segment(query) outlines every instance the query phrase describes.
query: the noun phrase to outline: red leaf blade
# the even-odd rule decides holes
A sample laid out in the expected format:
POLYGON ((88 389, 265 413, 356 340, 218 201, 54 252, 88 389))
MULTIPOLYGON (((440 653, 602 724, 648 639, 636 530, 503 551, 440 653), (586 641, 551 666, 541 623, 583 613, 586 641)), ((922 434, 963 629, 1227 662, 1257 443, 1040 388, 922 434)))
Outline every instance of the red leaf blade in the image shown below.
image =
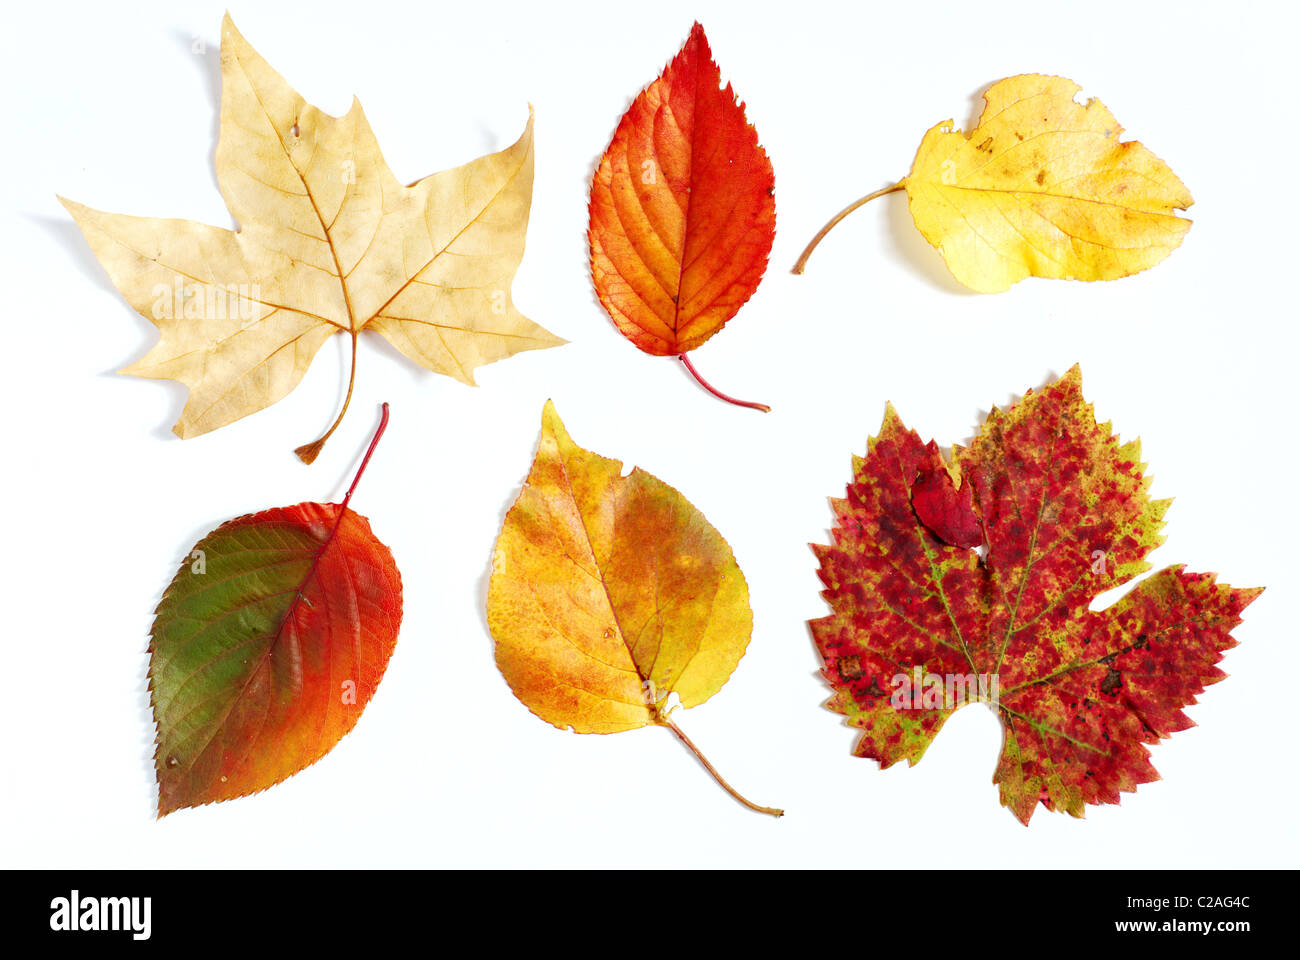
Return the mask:
POLYGON ((724 88, 702 27, 697 22, 681 51, 636 99, 624 115, 594 177, 591 191, 589 237, 593 278, 599 298, 622 333, 642 350, 655 355, 679 355, 700 345, 720 329, 754 293, 765 271, 775 232, 774 178, 771 164, 730 85, 724 88))

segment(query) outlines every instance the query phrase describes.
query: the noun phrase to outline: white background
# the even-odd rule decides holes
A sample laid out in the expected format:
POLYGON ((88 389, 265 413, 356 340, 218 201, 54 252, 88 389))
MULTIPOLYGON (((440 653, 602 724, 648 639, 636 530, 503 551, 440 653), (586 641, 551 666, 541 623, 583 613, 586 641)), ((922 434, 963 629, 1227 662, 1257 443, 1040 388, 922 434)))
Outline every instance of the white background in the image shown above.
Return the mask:
POLYGON ((418 369, 376 337, 364 337, 353 410, 313 468, 290 454, 332 421, 347 371, 343 337, 325 347, 301 387, 269 410, 190 442, 169 433, 186 396, 181 385, 115 375, 157 337, 114 291, 54 193, 106 210, 232 225, 213 180, 221 3, 12 4, 4 31, 3 266, 5 280, 3 642, 0 679, 0 864, 7 866, 1076 866, 1296 865, 1296 504, 1294 238, 1294 8, 1247 3, 826 4, 439 2, 239 3, 231 11, 243 34, 311 103, 340 114, 358 94, 394 172, 403 183, 513 143, 534 103, 538 168, 527 254, 513 290, 520 309, 572 343, 483 367, 477 390, 418 369), (986 412, 1078 363, 1087 395, 1126 439, 1140 434, 1156 497, 1177 496, 1156 566, 1177 562, 1267 591, 1249 610, 1223 665, 1230 675, 1188 711, 1198 725, 1152 750, 1163 779, 1079 820, 1039 809, 1027 830, 999 805, 991 779, 1001 737, 995 717, 979 706, 954 715, 919 766, 885 771, 850 754, 855 735, 828 711, 806 620, 825 614, 809 542, 826 540, 830 508, 891 399, 908 424, 945 445, 970 439, 986 412), (781 821, 747 812, 726 797, 665 729, 582 737, 546 726, 515 700, 495 668, 483 611, 493 541, 533 457, 542 404, 550 396, 579 444, 649 470, 683 491, 729 539, 751 586, 756 626, 748 653, 723 691, 677 719, 741 791, 789 811, 781 821), (384 399, 393 403, 392 426, 352 504, 392 548, 406 582, 406 618, 387 676, 356 730, 315 766, 262 795, 155 819, 146 647, 152 609, 182 556, 206 530, 245 511, 342 495, 384 399), (1073 77, 1182 177, 1196 198, 1187 242, 1157 269, 1114 283, 1026 281, 997 297, 965 294, 911 225, 902 194, 875 201, 837 228, 800 278, 788 270, 810 235, 842 205, 905 174, 924 130, 949 117, 968 130, 989 83, 1025 71, 1073 77), (626 105, 677 50, 698 16, 776 166, 778 233, 768 276, 748 306, 693 357, 720 388, 772 404, 768 416, 707 397, 673 361, 644 355, 621 338, 593 297, 585 258, 586 198, 590 175, 626 105))

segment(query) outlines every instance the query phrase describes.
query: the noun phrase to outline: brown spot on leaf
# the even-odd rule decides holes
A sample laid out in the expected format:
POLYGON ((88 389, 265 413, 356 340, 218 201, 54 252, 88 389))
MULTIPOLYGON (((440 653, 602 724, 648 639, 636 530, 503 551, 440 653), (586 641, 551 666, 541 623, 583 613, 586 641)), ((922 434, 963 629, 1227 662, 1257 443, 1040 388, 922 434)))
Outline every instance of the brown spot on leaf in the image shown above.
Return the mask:
POLYGON ((1108 669, 1106 677, 1102 681, 1099 688, 1103 694, 1109 695, 1113 695, 1121 688, 1121 676, 1119 671, 1112 667, 1108 669))

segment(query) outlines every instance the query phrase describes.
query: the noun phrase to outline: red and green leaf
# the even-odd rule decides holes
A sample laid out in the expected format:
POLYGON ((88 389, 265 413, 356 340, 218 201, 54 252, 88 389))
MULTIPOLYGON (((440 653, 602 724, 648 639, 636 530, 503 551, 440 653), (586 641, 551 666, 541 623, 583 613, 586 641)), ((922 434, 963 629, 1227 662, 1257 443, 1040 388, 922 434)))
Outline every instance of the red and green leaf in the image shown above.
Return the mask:
POLYGON ((1168 500, 1149 500, 1137 441, 1120 445, 1107 424, 1097 425, 1076 366, 1061 379, 1004 411, 993 410, 970 449, 954 448, 954 464, 946 465, 935 443, 924 444, 890 408, 866 458, 854 458, 854 476, 844 499, 832 501, 837 521, 830 546, 814 545, 832 614, 811 624, 834 695, 829 705, 863 732, 854 752, 888 766, 902 759, 916 763, 958 703, 950 697, 918 697, 904 677, 987 678, 1006 736, 995 776, 1003 803, 1027 824, 1038 804, 1081 817, 1087 804, 1119 802, 1120 793, 1157 778, 1146 747, 1192 724, 1182 710, 1223 673, 1216 667, 1245 608, 1261 591, 1216 584, 1214 576, 1171 567, 1150 576, 1105 611, 1091 611, 1092 599, 1150 569, 1145 557, 1159 542, 1168 500))
MULTIPOLYGON (((374 536, 367 519, 347 508, 357 480, 341 504, 303 503, 228 520, 199 541, 169 586, 156 611, 151 640, 150 690, 157 731, 156 769, 159 786, 159 817, 182 808, 243 796, 266 789, 319 760, 354 726, 377 688, 395 646, 402 613, 402 581, 389 549, 374 536)), ((384 417, 358 474, 358 480, 387 422, 387 404, 384 417)))

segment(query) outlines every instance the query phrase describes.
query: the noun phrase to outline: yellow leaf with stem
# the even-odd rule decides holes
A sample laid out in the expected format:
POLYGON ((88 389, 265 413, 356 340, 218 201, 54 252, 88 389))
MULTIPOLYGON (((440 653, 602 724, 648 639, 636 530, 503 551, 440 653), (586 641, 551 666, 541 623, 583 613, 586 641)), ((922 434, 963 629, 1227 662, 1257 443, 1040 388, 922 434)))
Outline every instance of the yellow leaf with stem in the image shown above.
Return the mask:
POLYGON ((622 477, 622 464, 575 445, 550 402, 545 406, 539 449, 524 487, 506 517, 496 547, 488 601, 488 623, 496 644, 496 662, 516 696, 537 716, 558 727, 581 733, 614 733, 654 724, 670 728, 730 794, 751 809, 778 816, 782 811, 750 803, 728 785, 668 715, 668 699, 674 692, 685 709, 705 702, 726 683, 747 648, 752 627, 747 585, 728 544, 706 518, 676 490, 638 467, 622 477))
POLYGON ((861 199, 834 217, 810 243, 793 270, 801 274, 811 252, 838 221, 871 198, 906 190, 913 221, 929 243, 938 249, 956 280, 979 292, 996 293, 1029 276, 1079 280, 1112 280, 1153 267, 1178 247, 1192 222, 1175 214, 1194 203, 1188 190, 1161 159, 1137 141, 1120 141, 1122 129, 1109 110, 1095 98, 1082 105, 1074 100, 1081 87, 1062 77, 1025 75, 999 81, 985 92, 985 108, 976 127, 968 134, 953 130, 951 119, 930 129, 924 137, 908 177, 861 199))

